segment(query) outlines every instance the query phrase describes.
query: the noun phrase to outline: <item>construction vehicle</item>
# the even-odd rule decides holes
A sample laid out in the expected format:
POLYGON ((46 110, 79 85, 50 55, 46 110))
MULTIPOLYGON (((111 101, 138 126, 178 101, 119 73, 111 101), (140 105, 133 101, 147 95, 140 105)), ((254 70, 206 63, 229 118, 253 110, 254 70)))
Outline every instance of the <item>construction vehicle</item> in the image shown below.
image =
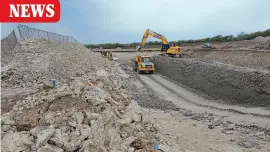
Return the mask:
POLYGON ((102 56, 103 56, 109 59, 109 60, 113 60, 112 53, 112 52, 107 51, 103 51, 101 52, 102 56))
POLYGON ((153 74, 155 69, 154 65, 150 60, 150 56, 136 56, 135 60, 134 61, 134 65, 133 69, 135 72, 136 70, 138 74, 145 72, 144 73, 146 72, 150 74, 153 74))
POLYGON ((140 51, 145 45, 148 37, 151 36, 158 39, 162 41, 161 51, 160 55, 162 55, 166 54, 172 57, 177 56, 181 57, 182 56, 182 52, 180 47, 178 46, 170 46, 166 38, 162 35, 152 31, 148 29, 147 29, 144 34, 142 40, 142 41, 139 47, 138 46, 138 51, 140 51))
POLYGON ((211 46, 213 45, 209 43, 205 43, 201 45, 201 48, 208 48, 215 49, 217 47, 211 46))

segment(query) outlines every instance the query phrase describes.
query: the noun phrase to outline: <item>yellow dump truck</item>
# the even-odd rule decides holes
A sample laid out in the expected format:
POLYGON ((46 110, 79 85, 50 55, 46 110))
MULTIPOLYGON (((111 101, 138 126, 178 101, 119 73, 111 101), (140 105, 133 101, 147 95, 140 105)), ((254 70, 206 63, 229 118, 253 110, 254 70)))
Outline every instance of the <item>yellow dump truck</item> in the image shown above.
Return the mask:
POLYGON ((136 56, 135 60, 134 61, 134 65, 133 69, 135 72, 136 70, 138 74, 139 72, 139 74, 144 72, 145 73, 153 74, 155 69, 154 65, 150 60, 150 56, 136 56))

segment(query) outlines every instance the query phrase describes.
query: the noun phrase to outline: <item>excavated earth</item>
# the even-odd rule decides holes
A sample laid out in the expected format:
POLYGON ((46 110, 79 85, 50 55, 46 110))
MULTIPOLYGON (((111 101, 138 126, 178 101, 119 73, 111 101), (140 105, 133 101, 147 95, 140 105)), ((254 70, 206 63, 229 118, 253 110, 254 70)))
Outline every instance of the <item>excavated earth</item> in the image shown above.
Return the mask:
MULTIPOLYGON (((235 151, 239 152, 258 151, 266 152, 270 150, 269 138, 270 132, 269 127, 267 104, 261 104, 262 108, 254 108, 255 104, 247 103, 239 103, 233 100, 220 100, 221 96, 208 96, 202 93, 197 87, 198 85, 206 88, 211 87, 208 82, 217 83, 215 79, 206 81, 208 76, 218 77, 214 74, 223 70, 225 74, 230 74, 234 79, 238 78, 232 74, 239 73, 227 73, 231 70, 239 68, 243 70, 257 70, 255 68, 250 68, 221 63, 218 58, 214 60, 214 55, 218 56, 218 52, 210 51, 204 52, 204 56, 198 57, 197 54, 186 53, 184 58, 170 58, 163 56, 155 56, 159 53, 140 52, 132 53, 115 53, 115 56, 120 59, 118 61, 127 73, 133 73, 135 77, 141 78, 134 81, 139 90, 143 90, 150 93, 154 91, 161 99, 166 99, 172 101, 175 105, 168 108, 163 104, 160 106, 160 100, 154 101, 158 98, 152 98, 155 100, 146 100, 147 102, 138 103, 143 107, 146 107, 145 114, 152 119, 156 120, 157 124, 161 125, 161 135, 169 142, 162 147, 168 151, 193 151, 205 151, 209 152, 224 151, 235 151), (131 59, 135 59, 136 55, 146 55, 153 56, 153 62, 155 62, 157 73, 152 75, 144 74, 137 74, 132 70, 133 62, 131 59), (197 79, 202 79, 204 82, 198 82, 197 79), (262 135, 264 138, 258 138, 258 135, 262 135), (247 104, 251 108, 245 108, 247 104), (219 100, 212 100, 213 97, 219 100), (225 72, 226 67, 230 67, 225 72), (187 75, 183 78, 183 73, 187 75), (163 107, 161 112, 159 107, 163 107), (217 71, 218 67, 222 70, 217 71), (206 74, 202 76, 203 71, 206 74), (204 126, 201 128, 197 126, 204 126), (241 104, 241 106, 235 105, 241 104)), ((241 59, 236 52, 235 58, 226 62, 232 62, 237 61, 236 58, 241 59)), ((258 61, 257 64, 251 65, 251 67, 259 67, 260 63, 258 61)), ((237 62, 244 66, 247 60, 237 62)), ((259 71, 267 71, 267 68, 257 69, 259 71)), ((221 53, 221 58, 227 56, 221 53)), ((262 60, 267 58, 267 56, 263 56, 262 60)), ((247 77, 243 73, 242 78, 247 77)), ((253 79, 257 78, 255 74, 253 79)), ((199 50, 191 50, 199 52, 199 50)), ((214 86, 218 87, 218 83, 214 86)), ((265 89, 270 88, 266 86, 265 89)), ((219 86, 221 88, 225 86, 219 86)))
POLYGON ((259 52, 233 51, 210 51, 196 50, 198 51, 186 52, 186 58, 172 58, 164 56, 153 56, 153 62, 155 63, 157 72, 191 88, 193 88, 200 92, 208 95, 216 99, 222 99, 228 103, 233 104, 251 106, 270 107, 270 75, 269 66, 270 52, 259 52), (244 56, 248 54, 250 56, 244 56))
MULTIPOLYGON (((156 143, 160 144, 160 151, 166 152, 175 151, 179 152, 212 151, 239 151, 243 152, 254 151, 270 151, 269 139, 270 131, 254 126, 244 126, 227 121, 208 112, 200 113, 176 106, 173 102, 160 97, 152 90, 126 65, 104 58, 98 53, 93 53, 80 44, 63 43, 41 39, 27 39, 19 43, 14 50, 6 52, 1 51, 1 76, 2 80, 1 87, 1 143, 1 151, 30 151, 49 152, 70 151, 125 152, 144 152, 153 151, 156 143), (56 88, 50 87, 50 79, 56 79, 56 88)), ((215 91, 219 98, 225 98, 226 102, 256 106, 270 106, 266 99, 269 97, 269 81, 268 66, 263 66, 258 60, 248 66, 242 67, 250 60, 239 61, 240 57, 230 60, 213 59, 219 54, 210 55, 206 54, 200 58, 194 53, 186 54, 188 58, 180 59, 175 59, 159 56, 153 57, 158 72, 170 78, 194 88, 211 96, 211 91, 215 91), (227 96, 232 93, 233 97, 240 100, 232 100, 227 96), (222 91, 222 87, 226 88, 230 92, 222 91), (245 95, 255 100, 251 102, 245 95), (215 89, 207 89, 207 87, 215 87, 215 89), (230 64, 236 61, 240 64, 230 64), (246 89, 241 91, 240 86, 246 89), (200 81, 195 80, 200 76, 200 81), (250 94, 244 93, 248 90, 250 94), (233 87, 234 92, 230 91, 233 87)), ((123 54, 123 60, 130 60, 131 54, 128 58, 123 54)), ((266 53, 262 60, 268 62, 266 53)))
POLYGON ((123 71, 115 61, 111 61, 104 58, 99 54, 94 53, 90 51, 82 45, 49 41, 42 39, 37 40, 33 39, 27 39, 19 43, 15 49, 8 52, 2 52, 2 72, 1 95, 2 101, 1 112, 1 150, 6 152, 11 151, 37 151, 41 152, 80 151, 111 152, 130 151, 150 151, 154 148, 154 144, 161 140, 157 133, 158 131, 152 123, 144 118, 141 107, 137 104, 142 102, 143 98, 136 99, 138 93, 142 93, 131 89, 134 84, 129 83, 135 79, 123 71), (50 84, 50 79, 55 79, 57 83, 54 89, 50 84))
POLYGON ((190 58, 203 59, 209 61, 214 61, 218 62, 237 66, 246 67, 264 70, 270 70, 270 51, 247 50, 243 50, 235 49, 231 50, 225 49, 192 49, 185 51, 185 53, 186 57, 190 58))

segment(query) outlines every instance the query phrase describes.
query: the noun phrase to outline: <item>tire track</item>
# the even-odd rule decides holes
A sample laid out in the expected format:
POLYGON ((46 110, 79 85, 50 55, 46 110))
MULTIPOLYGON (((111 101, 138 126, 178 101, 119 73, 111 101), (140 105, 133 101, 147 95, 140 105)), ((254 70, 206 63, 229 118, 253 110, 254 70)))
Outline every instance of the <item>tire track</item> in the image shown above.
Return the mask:
POLYGON ((201 104, 195 102, 187 98, 180 95, 175 91, 162 83, 155 79, 153 76, 149 75, 148 76, 148 77, 160 85, 165 88, 169 91, 174 94, 180 98, 184 100, 200 107, 202 107, 206 108, 219 110, 223 111, 232 112, 238 114, 246 115, 250 115, 263 118, 270 118, 270 115, 265 115, 254 113, 249 113, 238 110, 233 109, 229 108, 230 109, 224 109, 213 106, 201 104))

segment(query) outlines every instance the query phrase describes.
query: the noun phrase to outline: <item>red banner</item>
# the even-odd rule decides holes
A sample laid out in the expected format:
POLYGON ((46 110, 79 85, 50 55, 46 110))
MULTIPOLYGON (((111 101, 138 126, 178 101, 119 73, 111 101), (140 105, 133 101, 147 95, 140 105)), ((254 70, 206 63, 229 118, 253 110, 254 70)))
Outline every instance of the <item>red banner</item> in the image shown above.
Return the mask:
POLYGON ((17 22, 22 23, 27 23, 25 22, 32 23, 43 23, 47 22, 51 23, 54 22, 58 22, 60 19, 60 2, 57 0, 1 0, 0 11, 0 22, 17 23, 17 22))

